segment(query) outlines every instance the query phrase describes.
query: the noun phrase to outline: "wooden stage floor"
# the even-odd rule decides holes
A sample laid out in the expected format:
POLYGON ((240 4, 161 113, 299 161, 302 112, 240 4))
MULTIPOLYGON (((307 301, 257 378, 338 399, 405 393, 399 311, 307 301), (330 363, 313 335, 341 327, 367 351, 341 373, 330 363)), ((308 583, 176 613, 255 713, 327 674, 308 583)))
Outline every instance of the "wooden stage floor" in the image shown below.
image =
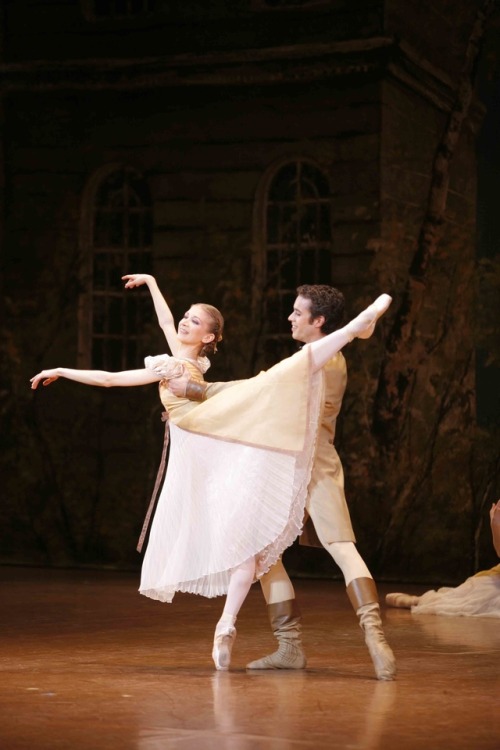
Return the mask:
MULTIPOLYGON (((376 681, 361 633, 341 583, 328 581, 296 581, 297 596, 304 612, 304 641, 309 661, 307 670, 292 672, 246 672, 244 664, 274 648, 259 587, 254 586, 240 614, 231 672, 215 673, 210 656, 213 630, 223 602, 181 594, 171 606, 148 600, 137 594, 138 574, 95 571, 69 571, 0 567, 1 602, 0 645, 0 749, 5 750, 294 750, 313 748, 361 750, 500 750, 500 621, 484 618, 413 617, 408 611, 384 609, 385 631, 398 659, 398 680, 388 683, 376 681)), ((384 586, 381 593, 398 588, 384 586)))

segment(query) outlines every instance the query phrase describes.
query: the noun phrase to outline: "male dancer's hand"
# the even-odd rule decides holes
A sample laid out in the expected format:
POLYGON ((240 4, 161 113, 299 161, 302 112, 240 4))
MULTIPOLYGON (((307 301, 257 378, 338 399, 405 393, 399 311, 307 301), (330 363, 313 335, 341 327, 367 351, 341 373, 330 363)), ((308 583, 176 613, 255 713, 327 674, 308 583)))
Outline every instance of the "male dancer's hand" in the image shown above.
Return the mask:
POLYGON ((176 396, 182 398, 186 397, 186 392, 187 386, 191 378, 189 373, 184 366, 183 368, 182 375, 174 379, 168 380, 168 390, 176 396))
POLYGON ((206 400, 207 383, 193 380, 186 368, 183 368, 183 373, 179 377, 168 381, 168 389, 176 396, 182 398, 186 398, 192 401, 196 401, 200 402, 206 400))

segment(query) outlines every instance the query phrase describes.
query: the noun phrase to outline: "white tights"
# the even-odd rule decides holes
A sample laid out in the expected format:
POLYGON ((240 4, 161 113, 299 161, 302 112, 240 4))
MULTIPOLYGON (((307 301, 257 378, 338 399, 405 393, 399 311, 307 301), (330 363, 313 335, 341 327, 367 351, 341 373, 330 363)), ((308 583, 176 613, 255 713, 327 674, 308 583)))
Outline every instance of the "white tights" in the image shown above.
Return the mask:
POLYGON ((371 574, 353 542, 336 542, 325 545, 325 548, 330 554, 343 573, 346 587, 355 579, 361 577, 372 578, 371 574))
POLYGON ((261 585, 266 604, 273 604, 294 599, 295 595, 294 588, 280 558, 280 560, 259 580, 261 585))
MULTIPOLYGON (((353 579, 362 577, 372 578, 370 572, 354 544, 350 542, 333 542, 324 546, 341 570, 345 580, 346 588, 353 579)), ((295 598, 294 588, 280 559, 260 580, 263 593, 267 604, 271 604, 289 600, 295 598)))
MULTIPOLYGON (((223 612, 216 629, 216 634, 234 626, 237 616, 255 578, 256 558, 250 558, 233 570, 223 612)), ((372 578, 369 570, 352 542, 336 542, 324 545, 326 549, 340 568, 344 576, 346 587, 353 579, 363 577, 372 578)), ((260 580, 263 593, 267 604, 272 604, 296 598, 293 586, 280 559, 260 580)))
POLYGON ((225 625, 233 626, 235 622, 240 609, 246 597, 255 578, 255 571, 256 567, 255 558, 251 557, 232 571, 230 582, 223 612, 217 627, 225 625))

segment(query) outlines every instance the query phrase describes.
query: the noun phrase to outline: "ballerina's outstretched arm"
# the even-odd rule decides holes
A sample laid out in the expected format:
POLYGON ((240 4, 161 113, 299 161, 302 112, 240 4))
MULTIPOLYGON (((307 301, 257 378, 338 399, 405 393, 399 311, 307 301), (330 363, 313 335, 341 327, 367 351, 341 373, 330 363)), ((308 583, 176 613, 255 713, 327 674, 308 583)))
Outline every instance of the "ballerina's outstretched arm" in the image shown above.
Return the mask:
POLYGON ((144 385, 160 381, 162 377, 149 369, 141 369, 117 372, 112 372, 97 370, 81 370, 69 368, 58 367, 58 368, 43 370, 39 373, 30 379, 32 389, 35 390, 38 386, 40 382, 46 387, 60 378, 68 379, 82 384, 103 387, 124 387, 144 385))
POLYGON ((169 306, 161 292, 154 277, 149 274, 136 274, 122 275, 122 280, 126 281, 125 288, 129 289, 143 285, 147 285, 151 295, 159 324, 164 333, 171 352, 174 357, 178 355, 179 343, 174 318, 169 306))
POLYGON ((327 335, 320 339, 309 344, 311 349, 313 370, 316 371, 320 369, 339 351, 348 343, 355 338, 369 338, 373 332, 377 321, 380 316, 385 313, 393 299, 387 294, 382 294, 367 308, 355 318, 342 328, 327 335))

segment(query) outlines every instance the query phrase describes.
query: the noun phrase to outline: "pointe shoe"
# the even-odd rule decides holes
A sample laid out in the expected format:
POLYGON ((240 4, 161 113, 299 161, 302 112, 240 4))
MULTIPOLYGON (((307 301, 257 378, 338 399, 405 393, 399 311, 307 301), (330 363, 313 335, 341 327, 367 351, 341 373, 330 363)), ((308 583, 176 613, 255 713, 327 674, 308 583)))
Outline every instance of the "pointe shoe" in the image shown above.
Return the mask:
POLYGON ((236 637, 236 627, 224 626, 219 633, 217 627, 215 632, 212 654, 213 661, 216 669, 220 671, 227 671, 230 665, 232 648, 236 637))
POLYGON ((411 609, 411 607, 417 605, 419 600, 419 596, 410 595, 403 593, 388 593, 385 598, 386 605, 390 607, 411 609))
POLYGON ((372 336, 378 319, 386 312, 392 302, 392 298, 387 294, 382 294, 367 308, 348 324, 351 332, 355 338, 366 339, 372 336))

